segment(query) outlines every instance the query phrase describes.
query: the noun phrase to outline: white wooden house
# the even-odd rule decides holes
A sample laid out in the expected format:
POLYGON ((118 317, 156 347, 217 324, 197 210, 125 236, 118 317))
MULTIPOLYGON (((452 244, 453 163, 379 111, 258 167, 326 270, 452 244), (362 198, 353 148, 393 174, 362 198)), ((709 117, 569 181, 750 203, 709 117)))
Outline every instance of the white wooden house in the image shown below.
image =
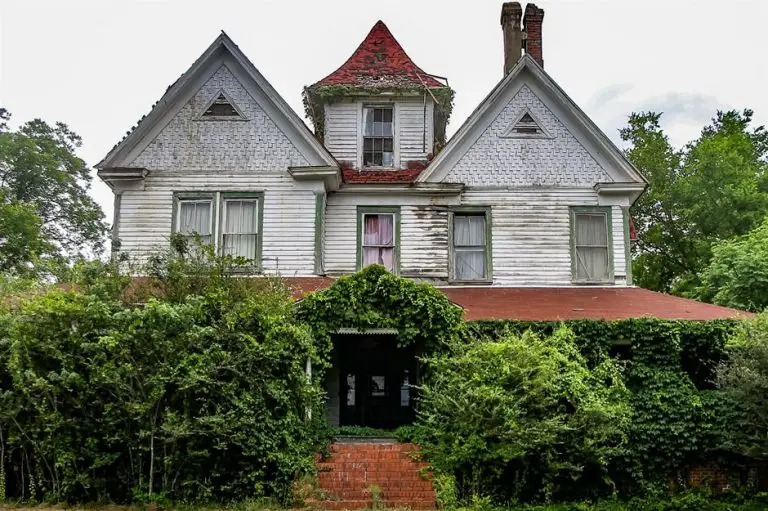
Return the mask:
MULTIPOLYGON (((355 52, 339 69, 304 90, 308 116, 315 128, 314 134, 224 32, 167 91, 132 131, 96 167, 115 193, 114 237, 121 249, 139 258, 168 244, 170 233, 198 234, 219 252, 253 258, 262 274, 281 274, 302 290, 327 286, 333 277, 353 272, 370 263, 382 263, 397 275, 434 283, 466 310, 469 319, 498 318, 543 319, 596 318, 610 319, 646 315, 675 318, 702 319, 731 316, 734 311, 631 287, 629 208, 646 187, 646 181, 618 149, 543 69, 542 40, 543 11, 530 3, 524 12, 516 2, 503 5, 501 20, 505 52, 504 76, 449 141, 444 139, 453 95, 442 78, 425 72, 410 59, 383 22, 377 22, 355 52)), ((336 365, 329 387, 333 420, 351 423, 382 423, 352 412, 347 420, 337 396, 349 396, 350 370, 336 365)), ((406 367, 357 376, 402 380, 406 367)))

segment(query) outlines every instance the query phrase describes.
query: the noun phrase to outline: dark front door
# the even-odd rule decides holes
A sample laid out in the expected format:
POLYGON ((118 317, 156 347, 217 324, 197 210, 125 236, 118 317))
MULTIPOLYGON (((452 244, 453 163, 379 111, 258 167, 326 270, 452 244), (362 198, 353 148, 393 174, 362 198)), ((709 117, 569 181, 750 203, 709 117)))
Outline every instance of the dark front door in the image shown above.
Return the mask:
POLYGON ((398 348, 394 335, 368 335, 343 335, 338 337, 337 346, 339 353, 341 385, 341 412, 340 417, 341 425, 356 425, 387 429, 391 429, 413 421, 413 391, 411 387, 415 382, 415 357, 413 348, 398 348))

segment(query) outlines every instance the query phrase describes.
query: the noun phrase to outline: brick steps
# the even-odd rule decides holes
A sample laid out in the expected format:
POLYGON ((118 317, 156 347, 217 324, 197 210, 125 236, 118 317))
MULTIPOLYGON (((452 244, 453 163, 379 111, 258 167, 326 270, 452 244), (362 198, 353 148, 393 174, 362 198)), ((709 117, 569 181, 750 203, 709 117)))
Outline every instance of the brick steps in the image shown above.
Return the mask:
POLYGON ((432 484, 424 470, 427 464, 418 460, 418 446, 411 444, 387 443, 354 443, 335 443, 331 447, 329 460, 318 460, 318 487, 323 498, 314 500, 311 504, 317 508, 332 510, 373 508, 375 499, 377 507, 396 508, 409 508, 415 510, 436 509, 436 500, 432 484))

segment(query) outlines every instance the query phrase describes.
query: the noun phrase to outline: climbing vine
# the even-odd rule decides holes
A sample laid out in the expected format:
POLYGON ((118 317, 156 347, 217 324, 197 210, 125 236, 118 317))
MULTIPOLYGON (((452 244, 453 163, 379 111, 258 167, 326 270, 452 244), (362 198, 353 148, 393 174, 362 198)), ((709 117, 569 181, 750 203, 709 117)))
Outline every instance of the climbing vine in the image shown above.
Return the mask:
POLYGON ((381 265, 370 265, 358 273, 338 278, 330 288, 309 294, 298 306, 298 316, 310 325, 317 342, 330 342, 330 334, 344 328, 355 328, 362 331, 373 329, 385 328, 397 330, 398 345, 402 347, 418 343, 430 352, 446 347, 457 337, 462 326, 462 309, 449 301, 445 295, 432 286, 392 275, 381 265))

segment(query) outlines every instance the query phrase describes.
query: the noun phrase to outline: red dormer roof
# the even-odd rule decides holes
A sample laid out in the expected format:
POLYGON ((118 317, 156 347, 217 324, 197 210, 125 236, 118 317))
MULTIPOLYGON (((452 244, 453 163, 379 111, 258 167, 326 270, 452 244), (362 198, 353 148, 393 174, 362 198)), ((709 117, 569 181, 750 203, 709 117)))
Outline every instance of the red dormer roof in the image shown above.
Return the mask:
POLYGON ((392 34, 388 28, 382 21, 378 21, 352 55, 341 67, 312 86, 317 87, 340 85, 367 87, 390 88, 421 86, 425 85, 430 88, 440 88, 446 86, 428 75, 412 61, 392 34))

